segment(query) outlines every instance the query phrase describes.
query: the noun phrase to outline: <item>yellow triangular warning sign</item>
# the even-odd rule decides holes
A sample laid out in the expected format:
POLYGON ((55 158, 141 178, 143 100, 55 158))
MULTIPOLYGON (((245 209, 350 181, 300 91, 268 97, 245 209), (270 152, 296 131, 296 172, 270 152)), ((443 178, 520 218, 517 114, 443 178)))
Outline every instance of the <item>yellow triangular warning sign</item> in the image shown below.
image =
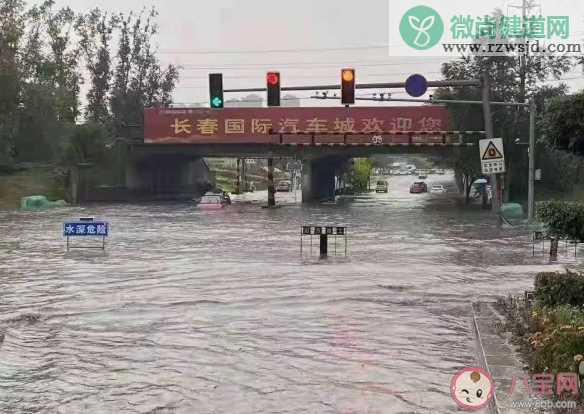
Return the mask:
POLYGON ((488 145, 483 155, 482 160, 491 160, 500 159, 504 158, 500 151, 499 150, 491 140, 488 145))

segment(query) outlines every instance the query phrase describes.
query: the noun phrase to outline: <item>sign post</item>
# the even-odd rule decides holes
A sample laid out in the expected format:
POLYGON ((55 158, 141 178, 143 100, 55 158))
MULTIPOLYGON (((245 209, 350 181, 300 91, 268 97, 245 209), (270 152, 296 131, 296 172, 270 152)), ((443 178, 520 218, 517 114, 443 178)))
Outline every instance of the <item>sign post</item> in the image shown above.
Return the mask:
MULTIPOLYGON (((491 137, 479 141, 479 152, 480 156, 482 173, 486 175, 490 175, 495 178, 492 183, 493 192, 492 196, 494 205, 497 210, 501 207, 501 194, 499 191, 499 186, 501 185, 500 174, 505 173, 505 164, 503 144, 503 140, 499 138, 492 138, 491 137)), ((483 189, 483 209, 488 209, 488 199, 486 183, 483 189)))
POLYGON ((77 249, 98 249, 105 250, 105 240, 109 235, 109 223, 102 221, 96 221, 92 218, 81 218, 77 221, 64 222, 63 227, 63 234, 66 238, 67 251, 74 248, 77 249), (102 239, 101 246, 90 246, 74 247, 70 246, 70 237, 98 237, 102 239))
POLYGON ((345 247, 344 252, 345 256, 347 256, 347 227, 341 226, 302 226, 300 233, 300 249, 301 257, 303 254, 303 241, 304 237, 310 237, 310 251, 312 255, 312 247, 313 243, 312 240, 313 236, 319 236, 319 253, 321 259, 328 257, 329 237, 334 238, 334 254, 337 255, 337 237, 343 238, 345 247))
POLYGON ((428 87, 428 83, 425 77, 419 74, 412 74, 406 81, 405 85, 405 89, 408 94, 413 97, 420 97, 424 95, 427 91, 428 87))
POLYGON ((482 170, 482 174, 498 174, 505 173, 505 163, 503 141, 501 138, 494 138, 490 139, 479 140, 479 147, 482 170))

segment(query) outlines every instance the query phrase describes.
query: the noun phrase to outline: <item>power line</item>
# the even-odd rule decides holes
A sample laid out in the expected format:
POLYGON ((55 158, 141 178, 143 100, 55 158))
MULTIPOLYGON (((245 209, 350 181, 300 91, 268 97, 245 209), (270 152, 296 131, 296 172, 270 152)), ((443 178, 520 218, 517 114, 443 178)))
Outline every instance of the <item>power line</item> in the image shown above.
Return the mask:
POLYGON ((584 76, 573 76, 575 77, 562 78, 550 80, 544 82, 558 82, 574 80, 584 80, 584 76))
MULTIPOLYGON (((281 98, 281 101, 294 101, 298 100, 303 101, 313 101, 314 99, 309 96, 301 96, 298 97, 281 98)), ((199 101, 197 102, 175 102, 171 105, 204 105, 208 104, 208 101, 199 101)), ((257 103, 258 101, 257 99, 251 100, 245 100, 233 100, 232 103, 257 103)), ((357 98, 363 98, 374 95, 367 93, 369 94, 356 95, 357 98)), ((404 92, 392 92, 391 95, 408 95, 404 92)), ((228 99, 224 104, 229 104, 230 102, 228 99)), ((263 99, 259 100, 263 102, 263 99)), ((384 102, 389 102, 388 100, 384 102)), ((228 108, 230 106, 225 106, 228 108)))
MULTIPOLYGON (((360 78, 381 77, 396 76, 405 75, 409 75, 413 72, 386 72, 384 73, 371 73, 361 74, 360 78)), ((250 75, 240 76, 239 75, 233 76, 229 76, 225 75, 224 80, 239 79, 254 80, 263 79, 264 74, 259 74, 255 76, 250 75)), ((188 79, 191 80, 196 80, 207 81, 209 77, 201 76, 181 76, 180 80, 188 79)), ((299 79, 313 79, 316 77, 313 75, 294 75, 290 78, 299 79)), ((436 75, 436 74, 440 75, 443 73, 439 71, 426 72, 425 70, 424 74, 429 75, 429 74, 436 75)), ((335 78, 332 74, 329 78, 335 78)), ((326 76, 322 76, 322 78, 327 78, 326 76)))
MULTIPOLYGON (((341 66, 353 65, 357 67, 367 67, 376 66, 380 67, 389 66, 420 65, 427 63, 427 58, 417 61, 411 61, 389 62, 385 60, 371 61, 362 61, 326 62, 285 62, 257 63, 227 64, 223 64, 216 66, 200 66, 192 64, 175 64, 182 70, 209 70, 228 69, 232 70, 264 68, 268 67, 275 68, 297 67, 302 68, 306 66, 322 66, 326 67, 331 66, 343 67, 341 66)), ((432 57, 440 60, 432 63, 440 63, 445 59, 442 57, 432 57)))
POLYGON ((387 49, 390 45, 386 44, 384 45, 349 46, 347 47, 325 48, 300 48, 286 49, 246 50, 218 50, 176 49, 160 49, 158 52, 162 54, 180 54, 203 55, 247 54, 289 53, 306 53, 336 51, 361 50, 387 49))

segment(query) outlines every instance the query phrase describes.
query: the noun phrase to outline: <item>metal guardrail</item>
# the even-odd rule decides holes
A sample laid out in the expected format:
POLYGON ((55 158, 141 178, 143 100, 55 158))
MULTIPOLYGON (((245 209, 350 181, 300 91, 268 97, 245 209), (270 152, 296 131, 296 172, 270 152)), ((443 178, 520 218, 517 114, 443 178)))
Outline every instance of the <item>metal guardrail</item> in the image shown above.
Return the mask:
MULTIPOLYGON (((480 332, 478 325, 476 313, 473 303, 471 306, 473 315, 472 319, 473 331, 475 337, 475 341, 477 345, 477 360, 479 367, 490 373, 490 372, 480 332)), ((500 414, 498 405, 496 390, 494 391, 492 400, 489 403, 487 407, 489 412, 495 414, 500 414)))
POLYGON ((580 240, 575 240, 568 238, 561 238, 553 237, 543 231, 534 231, 532 238, 532 255, 535 256, 535 246, 537 242, 541 242, 542 252, 545 255, 545 244, 548 239, 550 243, 554 240, 558 240, 558 248, 560 242, 565 242, 565 247, 566 253, 567 255, 570 244, 574 244, 574 258, 578 257, 577 256, 578 250, 578 244, 584 244, 584 241, 580 240))

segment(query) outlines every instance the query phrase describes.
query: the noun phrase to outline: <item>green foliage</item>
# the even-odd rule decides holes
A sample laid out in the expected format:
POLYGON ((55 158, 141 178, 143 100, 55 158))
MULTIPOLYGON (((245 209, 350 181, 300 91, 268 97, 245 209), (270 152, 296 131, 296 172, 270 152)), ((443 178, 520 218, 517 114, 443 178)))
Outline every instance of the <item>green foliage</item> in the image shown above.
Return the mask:
POLYGON ((63 163, 66 165, 75 165, 79 163, 99 163, 104 161, 108 153, 107 148, 109 137, 109 131, 100 124, 92 123, 75 126, 67 140, 64 150, 63 163))
POLYGON ((146 13, 142 11, 137 17, 132 14, 126 16, 120 15, 118 52, 117 57, 117 64, 114 71, 110 102, 111 113, 115 130, 118 135, 128 136, 128 127, 143 126, 143 108, 158 105, 166 106, 171 102, 171 95, 178 80, 178 69, 170 64, 166 69, 162 69, 157 58, 154 54, 152 39, 157 33, 158 28, 154 21, 158 14, 154 8, 146 13))
POLYGON ((369 180, 371 176, 371 172, 373 167, 373 163, 368 159, 355 159, 354 161, 353 168, 351 174, 351 184, 354 192, 366 192, 368 189, 369 180))
POLYGON ((567 271, 566 273, 552 272, 542 272, 537 275, 535 281, 535 295, 538 305, 545 307, 550 307, 563 305, 580 306, 584 306, 584 275, 578 273, 567 271))
POLYGON ((116 14, 111 16, 97 7, 86 14, 78 16, 75 27, 80 39, 79 45, 86 62, 86 68, 89 72, 91 88, 88 92, 86 114, 87 118, 95 122, 110 123, 110 116, 108 106, 108 96, 111 86, 111 77, 112 77, 110 44, 113 32, 119 26, 119 18, 116 14))
POLYGON ((8 168, 16 161, 55 161, 63 158, 62 149, 68 147, 67 140, 81 113, 79 99, 83 65, 90 81, 85 114, 88 120, 110 127, 114 124, 116 136, 128 136, 126 125, 142 125, 143 106, 168 105, 178 77, 178 70, 173 66, 162 69, 155 54, 154 39, 157 33, 156 11, 127 16, 111 14, 95 9, 86 14, 78 15, 68 7, 56 8, 54 0, 43 0, 33 4, 28 8, 23 0, 0 0, 0 168, 8 168), (113 57, 112 38, 121 39, 118 55, 113 57))
POLYGON ((475 180, 482 176, 480 160, 476 148, 464 148, 455 152, 451 158, 449 164, 455 171, 455 179, 460 190, 464 192, 466 201, 468 203, 470 199, 470 193, 475 180))
POLYGON ((536 158, 536 162, 537 168, 541 168, 543 172, 542 185, 551 190, 569 193, 573 191, 575 186, 584 181, 584 158, 562 150, 555 149, 551 145, 542 144, 537 147, 536 158))
POLYGON ((584 240, 584 205, 580 203, 561 201, 548 201, 537 204, 537 217, 546 227, 549 235, 556 238, 567 238, 573 240, 584 240))
POLYGON ((9 168, 13 163, 13 148, 18 125, 18 111, 21 81, 19 70, 18 46, 21 42, 24 35, 24 2, 20 0, 0 0, 0 168, 9 168))
POLYGON ((533 351, 531 369, 535 372, 575 372, 576 368, 575 357, 582 354, 584 349, 584 312, 582 308, 565 305, 553 308, 536 308, 532 314, 532 320, 535 332, 530 338, 530 342, 533 351))
POLYGON ((545 115, 540 123, 545 141, 554 147, 584 155, 584 119, 582 115, 584 112, 584 91, 570 96, 558 97, 551 99, 546 109, 545 115))

